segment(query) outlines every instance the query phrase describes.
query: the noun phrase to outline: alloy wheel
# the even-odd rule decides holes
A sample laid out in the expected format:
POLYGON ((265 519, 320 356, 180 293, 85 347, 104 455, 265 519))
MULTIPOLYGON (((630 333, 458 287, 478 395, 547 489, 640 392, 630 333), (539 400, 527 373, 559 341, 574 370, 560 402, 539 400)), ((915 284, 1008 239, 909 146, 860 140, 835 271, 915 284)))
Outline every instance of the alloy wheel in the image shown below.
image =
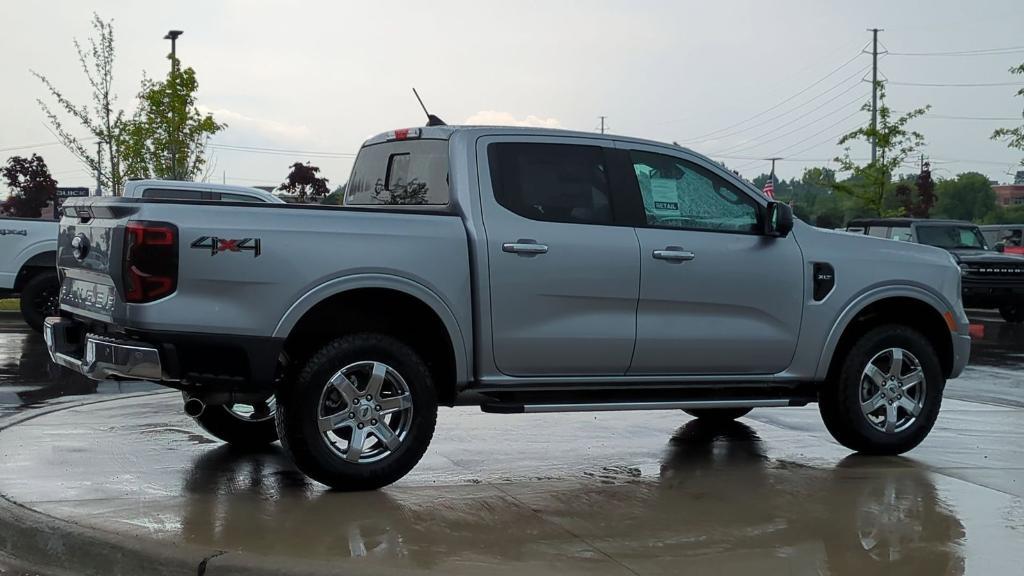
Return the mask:
POLYGON ((921 364, 913 354, 903 348, 889 348, 878 353, 870 360, 862 372, 859 398, 863 415, 874 428, 885 433, 899 433, 913 425, 924 407, 927 390, 927 384, 921 364))
POLYGON ((385 363, 373 361, 361 361, 346 366, 329 378, 321 394, 318 409, 318 427, 325 442, 332 451, 349 463, 362 464, 382 460, 398 450, 407 436, 412 425, 413 408, 412 397, 407 383, 395 369, 385 363))

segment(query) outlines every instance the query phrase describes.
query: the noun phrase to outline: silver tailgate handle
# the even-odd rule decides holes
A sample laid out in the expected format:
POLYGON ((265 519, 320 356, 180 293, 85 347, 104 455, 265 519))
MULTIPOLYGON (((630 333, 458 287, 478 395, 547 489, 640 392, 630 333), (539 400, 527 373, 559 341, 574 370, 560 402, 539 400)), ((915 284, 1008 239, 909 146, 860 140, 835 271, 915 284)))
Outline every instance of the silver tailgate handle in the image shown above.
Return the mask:
POLYGON ((530 242, 519 241, 514 243, 504 243, 502 246, 502 250, 507 253, 528 254, 544 254, 548 252, 548 246, 546 245, 530 242))
POLYGON ((653 258, 657 259, 673 261, 689 261, 695 259, 695 252, 684 250, 680 247, 674 246, 669 246, 662 250, 653 250, 653 258))

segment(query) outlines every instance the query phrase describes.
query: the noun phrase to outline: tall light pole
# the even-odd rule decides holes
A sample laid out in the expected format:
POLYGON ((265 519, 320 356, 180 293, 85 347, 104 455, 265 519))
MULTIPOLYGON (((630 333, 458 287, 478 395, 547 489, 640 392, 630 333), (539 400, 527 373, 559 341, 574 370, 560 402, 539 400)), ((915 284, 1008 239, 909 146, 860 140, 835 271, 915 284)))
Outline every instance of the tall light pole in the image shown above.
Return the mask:
POLYGON ((176 41, 179 36, 184 32, 180 30, 170 30, 164 37, 165 40, 171 40, 171 50, 172 72, 176 65, 176 41))
MULTIPOLYGON (((171 71, 172 75, 177 70, 176 47, 176 39, 184 32, 180 30, 170 30, 163 38, 171 41, 171 71)), ((177 171, 177 157, 178 149, 176 139, 176 134, 171 133, 170 135, 170 142, 169 151, 171 158, 171 175, 172 179, 178 179, 179 175, 177 171)), ((172 84, 172 88, 176 88, 176 84, 172 84)))

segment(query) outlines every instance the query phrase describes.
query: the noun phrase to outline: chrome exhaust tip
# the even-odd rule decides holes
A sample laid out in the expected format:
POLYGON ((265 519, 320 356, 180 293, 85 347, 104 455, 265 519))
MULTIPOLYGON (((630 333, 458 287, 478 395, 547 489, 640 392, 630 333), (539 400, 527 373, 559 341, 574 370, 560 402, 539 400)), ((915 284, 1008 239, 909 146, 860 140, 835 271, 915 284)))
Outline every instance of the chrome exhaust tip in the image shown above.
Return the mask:
POLYGON ((194 397, 189 397, 184 403, 184 412, 189 416, 193 418, 197 418, 202 415, 206 407, 205 403, 201 400, 194 397))

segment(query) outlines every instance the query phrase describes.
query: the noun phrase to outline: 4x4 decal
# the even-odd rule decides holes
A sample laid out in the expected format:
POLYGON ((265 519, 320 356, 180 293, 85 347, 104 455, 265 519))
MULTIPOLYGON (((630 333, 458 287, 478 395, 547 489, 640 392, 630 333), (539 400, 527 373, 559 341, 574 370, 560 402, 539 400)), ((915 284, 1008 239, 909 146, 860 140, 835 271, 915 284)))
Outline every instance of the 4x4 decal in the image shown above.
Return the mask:
POLYGON ((253 252, 254 257, 258 257, 261 253, 261 240, 257 238, 227 239, 221 238, 214 236, 201 236, 191 243, 191 247, 197 249, 209 249, 211 256, 221 252, 236 252, 249 251, 253 252))

